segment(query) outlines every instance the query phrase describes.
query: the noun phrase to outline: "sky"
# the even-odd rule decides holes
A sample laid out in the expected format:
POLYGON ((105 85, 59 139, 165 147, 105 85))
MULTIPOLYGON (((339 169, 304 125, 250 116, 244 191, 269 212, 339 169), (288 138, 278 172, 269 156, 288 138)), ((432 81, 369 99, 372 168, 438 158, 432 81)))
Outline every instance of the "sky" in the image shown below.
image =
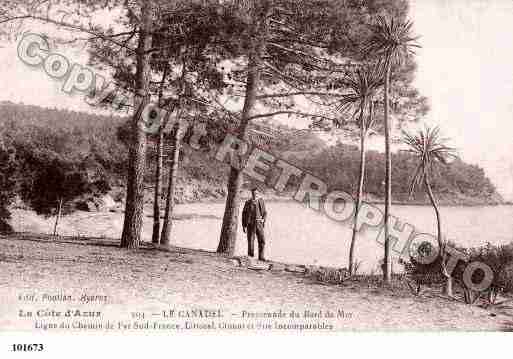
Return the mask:
MULTIPOLYGON (((410 16, 414 22, 416 34, 421 36, 419 42, 422 48, 417 51, 418 68, 415 83, 421 93, 430 99, 431 110, 425 121, 440 125, 444 134, 451 138, 453 146, 457 147, 463 160, 483 167, 505 199, 513 200, 513 43, 512 39, 513 9, 513 0, 411 0, 410 16)), ((0 101, 6 100, 49 107, 83 110, 88 108, 79 97, 71 98, 60 90, 62 83, 50 80, 43 70, 29 68, 16 57, 16 44, 2 43, 0 47, 0 101)), ((84 50, 58 49, 74 60, 86 66, 87 58, 84 50)), ((42 29, 35 27, 34 31, 42 29)))
POLYGON ((416 77, 416 85, 422 94, 430 99, 431 110, 426 120, 440 125, 444 134, 451 138, 460 155, 465 161, 482 166, 506 199, 513 200, 513 16, 513 0, 412 0, 410 15, 414 22, 416 34, 421 36, 419 42, 422 47, 417 53, 418 71, 416 77))

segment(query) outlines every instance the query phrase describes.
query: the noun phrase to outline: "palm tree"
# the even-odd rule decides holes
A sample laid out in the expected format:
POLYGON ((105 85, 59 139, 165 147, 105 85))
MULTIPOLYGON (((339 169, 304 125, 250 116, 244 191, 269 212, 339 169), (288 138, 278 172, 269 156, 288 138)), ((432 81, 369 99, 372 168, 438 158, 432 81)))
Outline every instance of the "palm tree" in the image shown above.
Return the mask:
POLYGON ((435 212, 437 223, 437 240, 439 248, 439 254, 441 261, 441 271, 446 279, 445 295, 452 296, 452 280, 447 270, 446 265, 447 253, 445 249, 446 244, 443 239, 441 218, 438 206, 432 190, 431 179, 436 165, 443 164, 447 164, 449 160, 457 158, 455 149, 444 145, 448 140, 440 136, 440 131, 439 127, 431 128, 427 127, 423 130, 421 130, 415 135, 411 135, 403 131, 403 141, 409 147, 408 151, 417 157, 418 161, 409 189, 410 196, 412 196, 418 186, 423 184, 435 212))
POLYGON ((380 15, 375 23, 371 27, 371 36, 363 51, 364 58, 377 57, 384 73, 384 123, 385 145, 385 211, 384 215, 385 219, 384 225, 385 241, 384 266, 384 282, 390 282, 392 273, 391 252, 389 235, 389 220, 391 204, 391 153, 390 149, 391 145, 390 130, 391 126, 390 115, 390 80, 392 68, 399 66, 403 63, 405 59, 414 54, 413 48, 421 47, 414 42, 418 39, 411 35, 413 22, 406 20, 396 20, 393 18, 388 19, 380 15))
POLYGON ((364 184, 366 160, 366 139, 369 131, 372 127, 374 122, 374 106, 373 99, 382 84, 381 78, 376 68, 368 66, 363 66, 347 75, 344 79, 344 86, 350 91, 343 95, 340 102, 339 109, 344 110, 348 108, 356 108, 352 116, 358 115, 357 123, 359 128, 360 146, 360 162, 359 177, 354 219, 353 230, 349 254, 349 272, 351 275, 355 274, 354 255, 357 229, 357 220, 362 201, 364 184), (368 116, 365 118, 365 113, 368 107, 368 116))

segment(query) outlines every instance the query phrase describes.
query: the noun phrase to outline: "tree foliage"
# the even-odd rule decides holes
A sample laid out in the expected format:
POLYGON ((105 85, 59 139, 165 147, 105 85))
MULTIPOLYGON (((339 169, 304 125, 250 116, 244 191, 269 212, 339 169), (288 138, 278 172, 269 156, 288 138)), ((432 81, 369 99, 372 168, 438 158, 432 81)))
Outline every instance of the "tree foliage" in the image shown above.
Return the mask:
MULTIPOLYGON (((109 117, 9 103, 3 103, 0 108, 4 116, 0 123, 2 137, 4 141, 2 154, 6 160, 1 162, 7 169, 2 172, 2 188, 5 198, 2 203, 11 203, 14 194, 20 193, 21 186, 15 186, 16 181, 21 184, 45 174, 32 172, 40 166, 51 172, 52 163, 61 165, 73 172, 78 172, 82 181, 87 178, 83 188, 89 195, 103 188, 102 179, 107 181, 109 186, 119 185, 125 172, 127 158, 125 145, 117 136, 118 128, 125 128, 126 118, 109 117)), ((260 144, 264 149, 288 160, 297 166, 311 172, 327 182, 330 187, 354 193, 358 178, 359 150, 356 146, 340 143, 330 147, 313 132, 306 130, 299 130, 269 122, 253 123, 249 131, 251 140, 260 144), (263 141, 254 136, 253 129, 262 132, 269 132, 272 128, 272 134, 263 141)), ((473 199, 478 203, 493 202, 497 195, 495 187, 480 166, 465 163, 459 158, 449 164, 440 166, 435 170, 432 182, 433 189, 445 203, 469 202, 473 199)), ((218 188, 220 193, 229 167, 207 159, 202 152, 186 151, 181 154, 179 183, 181 187, 192 181, 197 181, 213 188, 218 188)), ((416 159, 410 153, 400 152, 394 154, 393 191, 394 197, 401 201, 408 201, 411 175, 416 167, 416 159)), ((376 151, 367 151, 366 193, 376 199, 382 197, 382 183, 384 171, 381 165, 385 155, 376 151)), ((207 128, 212 137, 208 140, 219 145, 227 129, 232 131, 232 123, 214 117, 207 128)), ((155 154, 150 151, 148 158, 150 165, 155 162, 155 154)), ((150 170, 145 180, 150 184, 153 177, 150 170)), ((65 193, 56 192, 51 197, 51 201, 65 193)), ((416 196, 418 201, 425 201, 418 192, 416 196)), ((52 211, 51 206, 45 212, 52 211)))
MULTIPOLYGON (((324 147, 316 153, 308 155, 301 145, 287 147, 281 147, 289 160, 298 166, 308 170, 326 181, 330 188, 339 189, 353 194, 358 180, 359 156, 359 150, 357 146, 339 143, 331 147, 324 147)), ((460 159, 456 159, 447 165, 441 165, 435 170, 431 179, 433 190, 439 197, 442 203, 450 204, 471 203, 495 203, 501 198, 497 194, 495 186, 486 175, 483 169, 476 165, 466 163, 460 159)), ((404 152, 392 153, 392 159, 396 165, 392 168, 392 192, 396 200, 402 202, 410 202, 410 196, 411 178, 417 167, 417 159, 414 155, 404 152)), ((384 160, 384 154, 370 149, 367 154, 367 164, 365 183, 365 192, 370 195, 370 199, 382 199, 384 170, 382 164, 384 160)), ((303 133, 299 136, 309 143, 316 141, 313 134, 303 133)), ((414 192, 417 202, 425 203, 426 199, 422 191, 414 192)))
MULTIPOLYGON (((9 140, 10 145, 13 150, 15 170, 5 172, 11 178, 16 178, 16 190, 20 197, 37 212, 46 215, 53 215, 59 201, 63 200, 65 213, 73 210, 72 201, 83 196, 92 196, 104 193, 110 189, 111 185, 115 184, 126 166, 126 152, 120 142, 114 140, 117 126, 124 121, 120 118, 110 118, 63 110, 46 109, 34 106, 18 105, 10 103, 1 103, 0 110, 4 116, 1 125, 1 137, 9 140)), ((4 182, 1 188, 11 188, 4 182)), ((8 161, 3 165, 11 166, 8 161)))
POLYGON ((10 216, 9 206, 14 200, 16 192, 16 178, 18 167, 15 158, 15 149, 0 138, 0 233, 6 232, 10 232, 12 229, 8 223, 10 216))

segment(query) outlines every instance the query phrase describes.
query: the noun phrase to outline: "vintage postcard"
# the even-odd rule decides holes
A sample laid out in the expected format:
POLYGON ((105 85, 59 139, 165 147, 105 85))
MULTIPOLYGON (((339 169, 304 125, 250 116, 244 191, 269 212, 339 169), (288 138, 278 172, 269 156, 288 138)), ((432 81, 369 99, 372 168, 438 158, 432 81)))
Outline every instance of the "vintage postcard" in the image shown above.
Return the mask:
MULTIPOLYGON (((513 20, 513 0, 304 0, 129 0, 19 0, 0 3, 0 333, 85 334, 291 333, 305 335, 350 331, 406 332, 487 331, 513 331, 513 94, 511 24, 513 20)), ((11 342, 8 353, 45 351, 44 343, 11 342)))

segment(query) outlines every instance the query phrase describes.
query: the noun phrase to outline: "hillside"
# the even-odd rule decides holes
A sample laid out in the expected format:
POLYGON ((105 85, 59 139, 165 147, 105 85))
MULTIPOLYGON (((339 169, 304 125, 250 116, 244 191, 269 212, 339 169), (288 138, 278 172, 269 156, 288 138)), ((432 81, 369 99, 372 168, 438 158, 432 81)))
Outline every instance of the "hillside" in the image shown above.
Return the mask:
MULTIPOLYGON (((125 118, 100 116, 63 110, 49 109, 5 102, 0 105, 1 114, 0 131, 1 138, 15 148, 18 165, 20 178, 18 191, 23 198, 25 181, 45 163, 52 163, 58 168, 71 167, 81 176, 81 186, 91 186, 89 192, 92 196, 115 187, 123 186, 127 163, 127 149, 121 138, 120 129, 126 122, 125 118)), ((328 146, 314 132, 306 130, 296 130, 280 125, 267 123, 254 126, 255 130, 268 131, 272 129, 273 137, 267 140, 264 147, 276 155, 324 179, 331 189, 338 189, 353 193, 358 177, 358 150, 355 146, 339 143, 334 146, 328 146)), ((494 186, 480 167, 457 160, 441 169, 432 183, 434 190, 444 204, 496 204, 502 201, 494 186)), ((177 202, 192 202, 223 199, 225 194, 225 182, 229 167, 207 159, 201 154, 185 149, 181 154, 180 168, 176 196, 177 202)), ((393 195, 395 200, 403 202, 422 203, 427 201, 420 192, 411 202, 407 196, 410 176, 416 164, 409 154, 399 153, 393 157, 393 195)), ((369 150, 365 190, 368 200, 380 201, 384 174, 383 165, 383 154, 369 150)), ((152 184, 155 159, 155 146, 150 144, 148 154, 149 164, 146 175, 149 192, 152 184)), ((291 183, 288 190, 294 190, 291 183)))
MULTIPOLYGON (((327 182, 329 188, 354 193, 358 179, 359 161, 359 149, 355 145, 338 142, 334 145, 328 145, 318 136, 316 131, 296 130, 277 125, 276 129, 279 134, 271 143, 270 147, 271 151, 299 167, 316 175, 327 182)), ((468 205, 499 204, 503 203, 503 199, 492 182, 481 167, 464 162, 459 158, 448 165, 438 168, 434 175, 433 182, 433 189, 441 203, 447 205, 468 205)), ((392 153, 392 190, 394 201, 400 203, 427 204, 429 200, 422 191, 414 194, 413 198, 409 198, 409 191, 410 181, 416 165, 416 159, 409 154, 404 152, 392 153)), ((381 202, 383 190, 384 168, 384 154, 370 149, 367 153, 367 165, 365 185, 366 200, 373 202, 381 202)))

